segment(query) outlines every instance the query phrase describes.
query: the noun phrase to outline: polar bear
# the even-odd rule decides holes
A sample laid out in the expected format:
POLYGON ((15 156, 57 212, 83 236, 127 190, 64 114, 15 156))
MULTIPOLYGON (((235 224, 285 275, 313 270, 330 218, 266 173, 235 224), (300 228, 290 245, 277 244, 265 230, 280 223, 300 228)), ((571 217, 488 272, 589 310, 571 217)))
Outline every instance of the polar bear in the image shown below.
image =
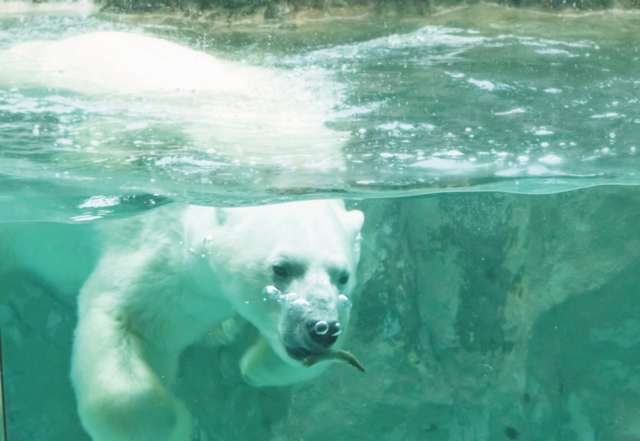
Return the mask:
MULTIPOLYGON (((268 206, 226 209, 171 205, 131 219, 108 222, 96 226, 102 247, 93 270, 79 290, 79 322, 75 333, 71 376, 82 424, 95 441, 188 441, 191 433, 190 413, 171 391, 180 353, 212 327, 238 314, 258 328, 261 338, 240 360, 242 375, 253 386, 284 385, 314 378, 326 368, 327 360, 347 361, 359 368, 356 359, 340 350, 349 318, 350 298, 359 257, 358 236, 364 218, 360 211, 347 211, 341 201, 307 201, 268 206)), ((188 151, 206 157, 213 150, 234 165, 277 170, 344 170, 343 146, 345 134, 325 127, 336 104, 336 95, 321 73, 270 69, 222 59, 157 38, 123 32, 94 32, 56 41, 24 42, 0 52, 0 87, 31 88, 72 91, 74 99, 124 104, 143 103, 152 116, 164 115, 189 138, 188 151)), ((80 277, 62 264, 46 262, 42 245, 32 238, 33 251, 24 265, 41 263, 38 272, 69 292, 80 277)), ((101 118, 99 113, 86 123, 90 130, 109 133, 113 124, 127 124, 126 114, 101 118)), ((132 151, 109 144, 108 158, 120 167, 132 151)), ((273 184, 290 188, 292 184, 276 172, 273 184)), ((26 254, 26 246, 18 244, 19 253, 26 254)), ((335 173, 321 173, 334 179, 335 173)), ((77 267, 87 269, 87 261, 77 267)))
POLYGON ((329 363, 313 363, 330 352, 336 354, 343 343, 351 305, 349 298, 355 283, 354 275, 359 258, 359 234, 364 218, 360 210, 347 211, 342 201, 324 200, 239 208, 218 208, 170 205, 131 219, 107 222, 98 227, 105 244, 96 266, 80 291, 79 318, 74 341, 71 378, 76 394, 81 422, 94 441, 189 441, 191 433, 190 413, 171 391, 171 383, 176 373, 179 354, 214 325, 238 314, 254 325, 260 332, 260 339, 242 358, 240 364, 243 377, 253 386, 278 386, 309 380, 319 375, 329 363))
MULTIPOLYGON (((221 58, 168 41, 150 36, 123 32, 103 31, 82 34, 61 40, 24 42, 0 52, 0 88, 45 88, 55 95, 60 90, 71 91, 86 97, 109 103, 108 118, 93 114, 87 124, 85 138, 77 143, 90 145, 92 133, 124 131, 129 121, 126 115, 111 114, 118 109, 136 108, 145 115, 145 120, 163 125, 177 126, 190 143, 190 153, 197 152, 206 157, 212 152, 233 163, 249 167, 297 168, 326 171, 345 168, 341 147, 349 134, 329 129, 325 123, 333 119, 334 112, 340 101, 340 91, 321 68, 299 68, 287 70, 257 66, 221 58)), ((110 145, 109 156, 125 158, 135 153, 130 150, 119 152, 110 145)), ((91 102, 80 107, 102 108, 91 102)))

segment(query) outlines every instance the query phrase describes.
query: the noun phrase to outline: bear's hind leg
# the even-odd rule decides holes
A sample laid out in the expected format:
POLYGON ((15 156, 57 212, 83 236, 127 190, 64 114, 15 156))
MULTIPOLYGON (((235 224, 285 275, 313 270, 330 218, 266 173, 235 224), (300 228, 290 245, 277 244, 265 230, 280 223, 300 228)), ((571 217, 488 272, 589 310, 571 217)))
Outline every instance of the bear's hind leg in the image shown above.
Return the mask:
POLYGON ((149 365, 144 356, 151 351, 140 338, 124 329, 122 323, 114 319, 113 314, 94 306, 81 315, 75 337, 71 375, 78 402, 78 412, 83 425, 94 441, 189 441, 191 437, 191 417, 184 404, 175 397, 168 387, 169 379, 162 381, 149 365))

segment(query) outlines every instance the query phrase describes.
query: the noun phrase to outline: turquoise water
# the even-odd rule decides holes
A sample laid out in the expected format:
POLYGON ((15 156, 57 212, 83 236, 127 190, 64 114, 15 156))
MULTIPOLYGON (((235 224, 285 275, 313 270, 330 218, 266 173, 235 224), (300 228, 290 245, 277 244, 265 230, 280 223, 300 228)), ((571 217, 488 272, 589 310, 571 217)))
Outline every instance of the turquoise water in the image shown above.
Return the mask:
POLYGON ((77 209, 92 196, 148 195, 191 203, 232 205, 283 200, 304 196, 381 197, 448 191, 503 191, 521 193, 549 193, 605 184, 637 184, 639 117, 637 107, 637 14, 622 11, 582 16, 559 16, 485 6, 442 14, 426 19, 338 19, 295 26, 272 24, 216 27, 177 18, 98 16, 7 15, 0 24, 0 50, 27 40, 57 39, 97 30, 119 30, 157 36, 225 58, 281 70, 320 96, 317 101, 330 109, 323 116, 327 126, 347 138, 332 145, 343 153, 344 165, 328 172, 306 167, 305 143, 286 160, 266 168, 258 165, 270 161, 271 152, 261 152, 262 134, 251 127, 236 127, 257 146, 253 151, 226 153, 236 145, 235 139, 204 141, 189 131, 207 130, 211 122, 193 111, 197 103, 151 102, 139 97, 89 96, 43 84, 24 86, 14 81, 0 89, 2 156, 3 215, 6 220, 41 218, 64 220, 113 216, 143 207, 127 198, 103 211, 77 209))
MULTIPOLYGON (((3 224, 4 237, 33 229, 33 237, 58 238, 82 236, 96 222, 130 216, 173 202, 209 205, 244 205, 337 196, 365 212, 364 239, 348 347, 368 369, 366 374, 337 365, 318 380, 290 387, 257 390, 243 384, 237 360, 256 335, 251 329, 229 347, 194 346, 184 354, 176 390, 195 417, 196 440, 571 440, 640 441, 639 309, 640 215, 639 167, 640 111, 638 107, 640 14, 627 11, 561 15, 477 5, 419 18, 368 17, 314 20, 296 24, 260 23, 217 26, 173 16, 122 16, 105 14, 9 13, 0 15, 0 75, 13 70, 1 51, 30 40, 55 40, 97 30, 116 30, 159 37, 227 59, 280 72, 310 93, 327 130, 337 135, 326 151, 340 157, 338 164, 319 168, 305 155, 313 137, 279 157, 260 146, 282 138, 225 118, 217 128, 232 134, 224 139, 200 137, 212 123, 198 111, 206 96, 185 101, 90 93, 0 77, 0 221, 35 221, 3 224)), ((16 269, 3 253, 0 288, 8 440, 88 440, 78 420, 68 375, 72 336, 76 320, 75 299, 55 292, 47 281, 16 269)))

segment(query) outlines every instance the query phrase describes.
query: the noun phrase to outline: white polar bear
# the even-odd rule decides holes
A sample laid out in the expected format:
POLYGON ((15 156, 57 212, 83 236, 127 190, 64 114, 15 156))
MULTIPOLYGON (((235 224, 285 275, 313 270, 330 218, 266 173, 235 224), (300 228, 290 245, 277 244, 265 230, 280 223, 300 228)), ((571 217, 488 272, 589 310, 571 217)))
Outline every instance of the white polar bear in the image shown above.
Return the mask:
POLYGON ((359 258, 358 236, 364 217, 360 211, 346 211, 342 201, 307 201, 265 206, 227 209, 170 205, 131 219, 104 223, 101 227, 105 245, 95 269, 81 289, 79 301, 79 321, 75 336, 71 377, 76 392, 81 423, 95 441, 189 441, 191 433, 190 414, 170 390, 176 372, 179 354, 214 325, 239 313, 260 331, 261 338, 241 359, 243 377, 254 386, 285 385, 314 378, 326 368, 326 362, 309 366, 305 361, 319 358, 342 345, 345 328, 349 319, 350 295, 355 282, 354 274, 359 258))
MULTIPOLYGON (((345 169, 341 148, 348 134, 328 129, 326 125, 339 102, 339 92, 321 69, 298 69, 290 71, 253 66, 240 62, 225 60, 158 38, 123 32, 92 32, 57 41, 35 41, 22 43, 0 52, 0 87, 63 89, 94 97, 105 97, 110 102, 125 102, 120 107, 144 103, 145 111, 154 118, 161 116, 178 125, 193 143, 189 148, 200 150, 203 154, 214 150, 223 157, 247 166, 269 166, 318 170, 345 169)), ((111 116, 102 120, 96 117, 88 123, 90 129, 107 133, 128 123, 126 116, 120 120, 111 116)), ((135 152, 127 150, 119 153, 124 159, 135 152)), ((120 152, 108 151, 113 156, 120 152)))
MULTIPOLYGON (((170 390, 182 349, 199 339, 210 327, 238 314, 256 326, 263 337, 242 357, 241 370, 248 383, 257 386, 290 384, 316 377, 326 366, 321 359, 353 361, 337 350, 344 339, 341 333, 349 319, 350 294, 359 257, 356 240, 364 218, 360 211, 346 211, 341 201, 316 201, 247 208, 223 209, 169 206, 132 219, 100 224, 104 246, 93 271, 80 290, 79 321, 75 336, 71 374, 82 424, 95 441, 188 441, 191 433, 190 414, 170 390)), ((341 148, 345 136, 324 126, 337 101, 327 82, 317 77, 227 61, 159 39, 120 32, 96 32, 58 41, 25 42, 0 52, 0 87, 65 89, 100 100, 148 104, 154 114, 169 115, 193 142, 188 148, 206 153, 213 149, 235 162, 253 167, 332 170, 345 168, 341 148)), ((47 262, 40 241, 28 237, 27 246, 18 244, 15 256, 34 250, 24 261, 25 266, 41 264, 36 271, 64 292, 72 291, 79 278, 72 262, 47 262)), ((118 165, 133 152, 110 146, 109 158, 118 165)), ((109 133, 113 118, 87 122, 90 128, 109 133)), ((11 248, 13 241, 0 239, 0 250, 11 248)), ((76 266, 86 271, 86 261, 76 266)), ((291 182, 273 182, 288 187, 291 182)))

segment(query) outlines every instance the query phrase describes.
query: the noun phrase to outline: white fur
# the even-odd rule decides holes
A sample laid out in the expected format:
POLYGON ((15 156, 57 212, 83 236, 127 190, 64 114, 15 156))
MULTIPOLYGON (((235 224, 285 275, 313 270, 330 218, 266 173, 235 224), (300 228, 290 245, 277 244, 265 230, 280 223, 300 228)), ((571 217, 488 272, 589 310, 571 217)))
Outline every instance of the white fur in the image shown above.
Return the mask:
MULTIPOLYGON (((21 88, 38 87, 69 90, 94 97, 106 96, 115 109, 134 106, 152 117, 164 119, 179 126, 194 144, 193 148, 200 149, 204 152, 214 150, 223 156, 250 166, 280 166, 319 169, 332 169, 345 167, 340 149, 347 134, 328 129, 325 125, 337 103, 334 88, 318 69, 309 71, 285 71, 260 67, 222 59, 157 38, 122 32, 93 32, 58 41, 33 41, 20 44, 0 53, 0 86, 21 88)), ((111 117, 105 120, 93 119, 88 123, 92 129, 106 133, 119 128, 111 117)), ((127 157, 132 152, 126 151, 121 154, 127 157)), ((124 126, 129 122, 123 117, 124 126)))
MULTIPOLYGON (((52 235, 40 235, 38 227, 0 227, 0 275, 22 265, 63 292, 73 292, 90 272, 79 294, 79 321, 75 336, 71 377, 76 392, 81 422, 95 441, 189 441, 191 428, 189 412, 171 391, 180 352, 214 325, 239 313, 259 330, 262 338, 244 356, 240 365, 246 381, 255 386, 282 385, 311 379, 326 369, 326 363, 303 368, 300 361, 290 357, 284 342, 305 342, 300 336, 305 323, 323 314, 347 327, 349 310, 338 296, 351 294, 358 257, 357 237, 364 218, 359 211, 346 212, 342 201, 318 201, 245 208, 221 209, 172 205, 135 218, 101 224, 97 231, 86 231, 64 244, 65 255, 57 255, 52 235), (281 287, 288 301, 265 299, 262 288, 275 284, 272 265, 292 260, 304 270, 281 287), (82 259, 69 250, 75 246, 89 250, 82 259), (343 273, 352 274, 346 286, 336 282, 343 273), (31 228, 33 235, 22 241, 31 228)), ((217 150, 220 154, 250 166, 329 169, 344 166, 341 150, 342 134, 329 130, 324 124, 335 102, 320 74, 313 82, 308 76, 227 61, 162 40, 139 35, 114 32, 96 32, 58 41, 26 42, 0 53, 0 86, 41 87, 69 90, 127 108, 128 104, 145 103, 152 115, 168 115, 191 138, 193 150, 217 150)), ((99 117, 86 123, 93 129, 107 133, 113 128, 99 117)), ((115 150, 109 156, 131 154, 115 150)), ((344 332, 333 347, 340 348, 344 332)))
MULTIPOLYGON (((246 380, 254 386, 283 385, 314 378, 326 368, 326 363, 307 368, 288 356, 283 343, 284 322, 304 320, 311 311, 296 312, 288 303, 266 298, 262 292, 265 286, 274 284, 272 265, 290 258, 304 265, 304 273, 290 282, 285 293, 293 293, 310 305, 323 304, 338 311, 340 322, 346 327, 350 310, 339 306, 338 295, 351 293, 358 258, 356 240, 363 218, 359 211, 346 212, 341 201, 312 201, 257 207, 226 209, 169 206, 133 219, 106 223, 101 227, 106 245, 95 269, 82 288, 79 300, 79 319, 73 351, 72 375, 82 423, 95 441, 189 441, 191 432, 190 417, 184 405, 171 393, 171 382, 175 375, 179 355, 185 347, 199 339, 211 326, 238 313, 259 329, 262 338, 242 359, 241 368, 246 380), (352 275, 347 286, 338 286, 331 278, 336 267, 352 275)), ((340 336, 334 347, 339 347, 345 336, 340 336)))

